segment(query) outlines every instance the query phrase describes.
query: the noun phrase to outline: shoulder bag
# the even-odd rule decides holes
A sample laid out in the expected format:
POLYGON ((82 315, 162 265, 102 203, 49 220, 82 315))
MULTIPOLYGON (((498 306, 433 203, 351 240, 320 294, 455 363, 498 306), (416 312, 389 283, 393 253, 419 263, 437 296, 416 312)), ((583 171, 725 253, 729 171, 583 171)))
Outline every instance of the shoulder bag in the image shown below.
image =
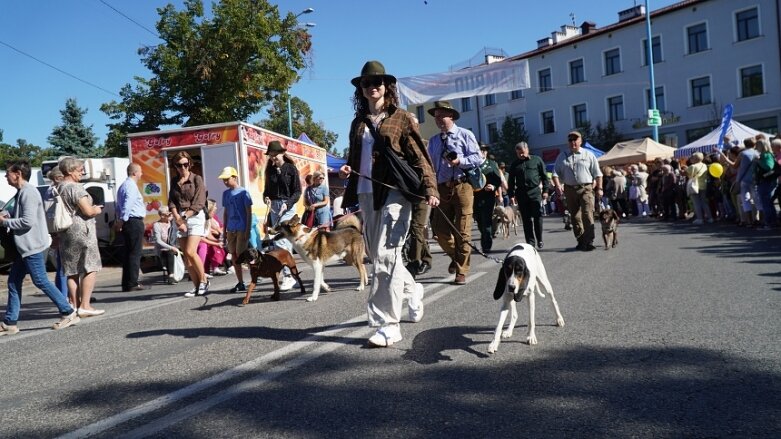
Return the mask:
POLYGON ((421 177, 408 163, 393 152, 385 143, 369 119, 365 117, 365 123, 381 152, 392 174, 398 188, 407 201, 416 202, 420 201, 419 194, 423 194, 421 177))
POLYGON ((72 214, 69 210, 55 186, 54 191, 54 212, 52 222, 52 227, 51 231, 54 233, 58 233, 67 230, 73 223, 72 214))

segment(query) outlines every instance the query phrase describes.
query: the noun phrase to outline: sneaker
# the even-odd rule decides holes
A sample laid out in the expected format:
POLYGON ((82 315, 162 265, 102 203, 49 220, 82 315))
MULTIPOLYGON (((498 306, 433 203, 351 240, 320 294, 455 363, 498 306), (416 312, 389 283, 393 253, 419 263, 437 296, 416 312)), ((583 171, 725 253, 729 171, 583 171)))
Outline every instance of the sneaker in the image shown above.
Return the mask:
POLYGON ((228 274, 234 274, 235 272, 235 267, 232 265, 228 268, 227 273, 228 274))
POLYGON ((178 284, 178 280, 177 282, 173 275, 170 275, 167 280, 167 284, 169 285, 173 285, 178 284))
POLYGON ((702 225, 704 224, 702 220, 698 219, 692 222, 692 225, 702 225))
POLYGON ((4 323, 0 322, 0 336, 18 334, 19 330, 17 325, 7 325, 4 323))
POLYGON ((376 347, 388 347, 402 340, 402 337, 400 333, 400 328, 398 324, 384 325, 374 333, 368 340, 369 345, 376 347))
POLYGON ((424 303, 423 305, 424 288, 421 283, 415 283, 414 290, 413 294, 408 301, 408 305, 409 309, 408 311, 410 320, 416 323, 421 321, 423 317, 424 313, 424 303))
POLYGON ((195 297, 197 292, 198 292, 198 288, 194 287, 191 290, 184 294, 184 296, 189 298, 194 297, 195 297))
POLYGON ((464 274, 456 274, 454 281, 454 284, 459 285, 465 285, 466 283, 466 279, 464 274))
POLYGON ((57 330, 66 328, 70 326, 79 322, 80 318, 75 310, 72 313, 66 316, 63 316, 61 320, 55 323, 52 327, 52 329, 57 330))
POLYGON ((221 268, 217 268, 213 270, 212 273, 215 276, 223 276, 229 273, 221 268))
POLYGON ((247 290, 246 285, 242 282, 238 282, 230 291, 230 293, 245 293, 247 290))
POLYGON ((202 296, 208 293, 209 283, 207 279, 207 282, 203 283, 205 282, 200 283, 196 294, 199 296, 202 296))
POLYGON ((213 277, 214 276, 210 273, 206 273, 205 277, 208 279, 212 279, 213 277))
POLYGON ((292 276, 285 276, 280 285, 280 291, 288 291, 292 289, 296 284, 296 282, 293 278, 292 276))

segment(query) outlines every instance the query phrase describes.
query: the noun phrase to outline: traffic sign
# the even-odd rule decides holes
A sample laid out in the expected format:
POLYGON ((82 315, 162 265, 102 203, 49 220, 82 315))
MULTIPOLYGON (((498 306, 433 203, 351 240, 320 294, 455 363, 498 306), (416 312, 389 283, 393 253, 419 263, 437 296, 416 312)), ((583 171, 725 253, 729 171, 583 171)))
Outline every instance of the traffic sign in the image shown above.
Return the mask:
POLYGON ((662 125, 662 121, 661 117, 657 117, 649 117, 647 121, 647 125, 650 126, 660 126, 662 125))

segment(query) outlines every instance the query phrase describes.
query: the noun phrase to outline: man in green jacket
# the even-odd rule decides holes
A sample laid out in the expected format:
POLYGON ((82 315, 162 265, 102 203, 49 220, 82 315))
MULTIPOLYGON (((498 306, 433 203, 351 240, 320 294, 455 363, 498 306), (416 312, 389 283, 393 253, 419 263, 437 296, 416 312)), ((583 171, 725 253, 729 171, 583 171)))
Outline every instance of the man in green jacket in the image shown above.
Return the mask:
POLYGON ((529 154, 529 145, 525 142, 519 142, 515 148, 518 159, 511 164, 509 171, 508 192, 518 205, 522 219, 526 242, 539 248, 543 248, 542 229, 542 210, 543 200, 547 199, 549 183, 544 163, 540 157, 529 154))
POLYGON ((506 189, 503 176, 496 162, 488 158, 489 147, 481 142, 480 147, 481 155, 485 160, 480 167, 480 171, 486 176, 486 184, 482 189, 474 191, 474 216, 478 226, 481 236, 481 247, 483 252, 487 253, 491 251, 493 238, 492 221, 494 208, 497 204, 497 199, 499 188, 506 189))

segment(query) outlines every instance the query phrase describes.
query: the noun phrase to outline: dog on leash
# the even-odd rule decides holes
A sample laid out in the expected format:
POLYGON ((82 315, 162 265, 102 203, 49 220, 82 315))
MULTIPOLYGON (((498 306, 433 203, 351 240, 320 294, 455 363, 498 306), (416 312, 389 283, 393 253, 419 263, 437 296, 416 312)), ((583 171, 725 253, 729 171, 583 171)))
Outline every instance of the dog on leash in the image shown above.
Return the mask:
POLYGON ((531 345, 537 345, 537 340, 535 330, 535 293, 543 297, 545 292, 549 294, 556 317, 556 326, 563 327, 565 323, 560 311, 544 266, 539 254, 534 246, 525 243, 514 246, 508 253, 500 270, 494 292, 494 300, 503 299, 499 321, 495 331, 493 339, 488 348, 488 353, 495 353, 498 349, 501 339, 511 337, 518 317, 516 302, 520 302, 524 297, 528 297, 529 309, 529 328, 526 340, 531 345), (510 320, 505 330, 502 329, 509 312, 510 320))
POLYGON ((274 292, 270 299, 276 301, 280 300, 280 290, 279 279, 282 268, 287 267, 300 286, 301 294, 305 296, 306 292, 303 283, 300 278, 298 269, 292 255, 286 249, 274 249, 267 252, 261 252, 254 248, 250 247, 239 256, 237 262, 240 264, 248 264, 250 271, 251 281, 244 298, 242 304, 247 305, 249 301, 257 282, 257 277, 269 278, 273 281, 274 292))
POLYGON ((609 248, 617 246, 618 242, 617 228, 619 223, 619 217, 616 211, 611 208, 602 209, 598 214, 602 229, 602 233, 605 246, 605 250, 609 250, 609 248))
POLYGON ((493 229, 502 235, 504 239, 509 238, 510 226, 517 237, 516 217, 516 213, 512 206, 496 206, 493 212, 492 219, 493 229))
POLYGON ((306 262, 312 266, 314 273, 314 282, 312 295, 306 300, 312 302, 318 299, 321 288, 327 292, 330 291, 330 287, 325 283, 323 273, 325 264, 329 262, 344 259, 346 263, 355 267, 359 273, 359 285, 355 290, 362 291, 368 282, 368 276, 364 265, 365 247, 363 238, 360 229, 348 221, 340 221, 332 231, 326 231, 316 228, 309 228, 300 223, 299 215, 294 215, 292 219, 279 223, 277 233, 290 241, 297 252, 306 262))

